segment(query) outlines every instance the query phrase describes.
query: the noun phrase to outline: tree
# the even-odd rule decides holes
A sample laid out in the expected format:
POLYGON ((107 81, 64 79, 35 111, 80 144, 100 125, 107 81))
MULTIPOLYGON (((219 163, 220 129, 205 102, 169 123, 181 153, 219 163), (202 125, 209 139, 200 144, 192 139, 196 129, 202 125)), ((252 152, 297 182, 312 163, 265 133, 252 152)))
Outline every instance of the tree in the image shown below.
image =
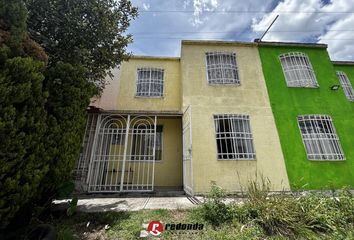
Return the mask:
POLYGON ((41 46, 30 38, 27 33, 27 27, 26 23, 27 19, 27 10, 25 4, 23 0, 13 0, 9 1, 5 0, 0 0, 0 46, 4 43, 8 49, 9 47, 11 51, 6 52, 11 57, 15 56, 30 57, 36 60, 44 62, 46 64, 48 61, 48 57, 45 53, 41 46))
POLYGON ((1 33, 0 39, 2 38, 7 40, 7 44, 14 50, 13 48, 17 48, 20 44, 24 38, 26 33, 26 28, 27 10, 25 4, 22 0, 11 0, 13 1, 0 0, 0 19, 1 33), (6 32, 8 32, 8 39, 6 39, 6 32))
POLYGON ((130 1, 126 0, 117 1, 113 0, 27 0, 26 4, 29 11, 28 26, 30 35, 43 46, 49 57, 49 68, 46 74, 45 84, 50 96, 46 107, 48 115, 48 128, 46 141, 47 151, 51 160, 50 169, 40 188, 42 192, 40 203, 49 202, 64 182, 70 178, 73 167, 78 158, 85 124, 86 112, 90 97, 98 93, 105 85, 105 77, 109 70, 117 65, 128 56, 125 49, 131 39, 130 35, 122 35, 129 25, 130 20, 137 15, 137 9, 131 5, 130 1), (93 90, 93 85, 87 83, 94 83, 97 91, 93 90))
POLYGON ((116 67, 120 62, 128 57, 125 48, 132 40, 132 35, 123 35, 127 29, 131 20, 137 16, 137 8, 133 7, 130 1, 126 0, 104 0, 100 1, 94 0, 28 0, 26 1, 29 12, 28 23, 29 33, 34 40, 42 45, 49 56, 49 63, 54 65, 57 61, 61 61, 75 65, 83 65, 87 70, 87 76, 89 80, 95 82, 100 90, 104 87, 106 73, 110 74, 110 69, 116 67))
POLYGON ((27 11, 24 2, 20 0, 7 1, 0 0, 0 150, 0 229, 4 228, 20 209, 25 205, 36 195, 40 182, 48 170, 47 159, 43 157, 44 147, 43 140, 46 130, 46 115, 45 104, 48 93, 43 91, 44 69, 46 55, 40 46, 28 37, 26 30, 26 23, 27 11), (43 60, 42 62, 32 59, 43 60))
POLYGON ((46 104, 46 108, 48 115, 48 130, 46 136, 46 154, 50 157, 49 166, 49 170, 41 185, 42 194, 41 199, 44 202, 52 200, 61 184, 72 179, 72 172, 75 163, 79 156, 82 139, 87 116, 86 109, 89 103, 90 98, 96 93, 96 89, 93 83, 89 83, 85 77, 85 73, 86 69, 82 67, 75 67, 68 63, 58 62, 56 65, 48 69, 46 73, 46 80, 47 84, 46 89, 50 94, 46 104))
POLYGON ((12 218, 23 212, 31 212, 34 205, 38 206, 51 201, 62 184, 71 178, 72 171, 79 154, 85 123, 87 106, 91 97, 104 87, 104 78, 109 69, 115 67, 128 56, 125 49, 132 36, 122 34, 129 25, 129 21, 138 13, 128 0, 117 1, 113 0, 0 0, 0 167, 0 229, 6 227, 12 218), (30 36, 26 31, 26 18, 30 31, 30 36), (30 11, 27 13, 26 5, 30 11))
POLYGON ((44 145, 42 140, 46 130, 46 112, 44 107, 47 95, 42 88, 44 77, 42 73, 43 69, 43 63, 27 58, 18 57, 12 58, 7 57, 8 50, 3 46, 0 51, 0 150, 0 220, 0 229, 5 227, 11 218, 16 214, 19 209, 35 196, 41 180, 48 170, 47 159, 41 157, 45 150, 44 145))

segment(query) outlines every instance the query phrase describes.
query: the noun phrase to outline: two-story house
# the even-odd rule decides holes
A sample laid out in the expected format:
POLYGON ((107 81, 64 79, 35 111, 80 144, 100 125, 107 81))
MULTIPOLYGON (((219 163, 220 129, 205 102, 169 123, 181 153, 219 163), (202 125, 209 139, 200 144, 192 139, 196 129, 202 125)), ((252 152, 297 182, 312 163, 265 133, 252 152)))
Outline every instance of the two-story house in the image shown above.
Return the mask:
POLYGON ((283 43, 204 41, 182 41, 180 58, 134 56, 113 72, 114 76, 100 97, 95 99, 91 103, 82 152, 77 164, 76 179, 83 192, 144 192, 182 189, 190 195, 208 192, 212 181, 231 193, 246 190, 250 181, 270 181, 271 190, 288 190, 302 184, 308 188, 319 188, 327 186, 329 178, 337 181, 336 187, 353 184, 353 156, 348 146, 354 139, 348 136, 340 144, 322 141, 308 142, 308 138, 322 138, 322 135, 311 136, 304 134, 310 122, 319 120, 326 124, 334 119, 336 127, 329 125, 328 130, 334 138, 342 137, 344 131, 353 132, 353 104, 345 100, 343 90, 329 90, 332 86, 340 84, 336 74, 340 77, 345 68, 349 66, 348 75, 353 74, 352 65, 341 63, 333 65, 328 56, 325 44, 289 44, 283 43), (326 160, 344 160, 345 151, 346 163, 318 162, 320 156, 332 156, 330 152, 321 153, 310 148, 314 143, 333 147, 335 157, 326 160), (337 170, 343 176, 332 177, 337 170), (335 165, 328 173, 320 173, 327 170, 335 165), (346 117, 343 112, 351 112, 346 117))

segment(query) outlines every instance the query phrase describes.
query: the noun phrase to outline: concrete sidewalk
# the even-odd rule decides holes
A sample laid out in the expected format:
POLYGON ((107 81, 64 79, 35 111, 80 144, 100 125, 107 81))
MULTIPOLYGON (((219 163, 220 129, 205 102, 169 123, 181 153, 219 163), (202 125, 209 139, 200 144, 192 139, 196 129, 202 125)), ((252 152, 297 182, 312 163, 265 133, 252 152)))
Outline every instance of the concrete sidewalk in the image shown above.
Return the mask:
MULTIPOLYGON (((140 197, 118 198, 100 198, 80 199, 78 200, 77 209, 84 212, 94 212, 117 211, 136 211, 146 209, 183 209, 195 207, 204 201, 202 197, 192 197, 182 196, 180 197, 140 197)), ((62 200, 55 200, 53 204, 62 205, 67 204, 70 199, 66 199, 62 200)))

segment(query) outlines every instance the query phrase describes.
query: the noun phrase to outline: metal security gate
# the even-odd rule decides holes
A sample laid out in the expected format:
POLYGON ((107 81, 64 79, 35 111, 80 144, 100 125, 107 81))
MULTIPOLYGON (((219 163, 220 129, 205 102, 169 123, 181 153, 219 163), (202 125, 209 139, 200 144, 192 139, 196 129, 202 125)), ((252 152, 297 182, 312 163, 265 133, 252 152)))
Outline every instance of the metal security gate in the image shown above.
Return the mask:
POLYGON ((80 156, 76 164, 75 173, 74 172, 75 178, 75 180, 78 186, 77 185, 79 191, 85 191, 87 190, 86 181, 88 175, 89 163, 90 158, 92 153, 92 147, 93 145, 96 128, 97 121, 98 117, 98 114, 94 113, 89 113, 88 116, 83 142, 82 144, 80 156))
POLYGON ((182 123, 183 125, 183 182, 184 190, 187 194, 191 195, 195 194, 193 192, 193 182, 192 161, 192 136, 191 123, 192 125, 191 116, 191 108, 192 107, 188 106, 183 115, 182 123))
POLYGON ((101 114, 98 116, 92 148, 87 180, 88 188, 88 192, 125 192, 132 191, 136 192, 145 191, 154 191, 155 154, 156 136, 156 125, 157 117, 143 116, 135 116, 127 115, 127 116, 112 114, 101 114))

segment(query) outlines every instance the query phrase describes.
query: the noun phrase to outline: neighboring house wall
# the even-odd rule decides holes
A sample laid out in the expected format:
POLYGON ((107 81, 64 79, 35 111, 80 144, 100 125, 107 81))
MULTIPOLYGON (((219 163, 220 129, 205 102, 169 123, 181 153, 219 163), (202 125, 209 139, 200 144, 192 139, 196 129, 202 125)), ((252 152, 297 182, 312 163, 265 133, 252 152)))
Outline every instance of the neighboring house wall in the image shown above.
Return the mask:
POLYGON ((354 72, 352 67, 342 66, 337 66, 333 67, 328 54, 325 48, 307 47, 265 46, 260 45, 259 50, 261 58, 264 75, 279 135, 291 187, 295 189, 301 188, 305 189, 340 188, 344 186, 354 186, 354 150, 353 146, 354 138, 354 103, 347 100, 341 88, 338 90, 330 90, 331 86, 340 84, 335 71, 336 70, 342 70, 347 72, 347 73, 353 84, 354 76, 354 72), (297 122, 297 115, 322 114, 331 116, 343 149, 346 160, 342 161, 312 161, 308 160, 297 122), (287 87, 279 58, 279 55, 288 52, 301 52, 307 54, 310 60, 316 76, 320 88, 291 88, 287 87))
POLYGON ((182 187, 182 139, 181 118, 163 117, 163 114, 172 112, 179 113, 181 106, 181 99, 180 62, 178 58, 144 57, 132 56, 128 62, 121 63, 119 78, 119 86, 117 89, 118 94, 116 100, 117 110, 121 111, 140 112, 149 112, 162 113, 158 117, 157 125, 163 125, 163 148, 162 161, 157 161, 155 165, 155 187, 182 187), (137 70, 144 67, 151 68, 160 68, 164 70, 164 89, 163 97, 136 97, 137 77, 137 70))
POLYGON ((121 70, 119 76, 118 96, 116 100, 117 104, 117 109, 121 110, 136 111, 145 111, 168 112, 180 112, 181 106, 181 101, 180 62, 178 58, 169 58, 147 57, 139 57, 131 57, 128 62, 123 62, 121 65, 121 70), (137 97, 136 94, 137 72, 138 69, 143 67, 147 67, 160 68, 164 69, 164 93, 163 97, 137 97))
POLYGON ((120 68, 116 68, 112 70, 113 77, 106 76, 106 79, 107 83, 103 91, 99 97, 97 96, 92 98, 90 104, 90 106, 98 108, 105 110, 113 110, 117 109, 117 105, 118 89, 119 83, 118 79, 120 72, 120 68))
MULTIPOLYGON (((126 117, 126 113, 131 114, 131 120, 136 116, 148 115, 153 119, 156 114, 157 118, 157 126, 163 126, 162 137, 162 160, 155 162, 155 171, 154 184, 155 188, 181 189, 183 185, 182 176, 182 141, 181 98, 180 62, 178 58, 144 57, 132 56, 128 62, 123 62, 120 67, 113 70, 113 79, 107 78, 109 83, 105 88, 101 96, 91 99, 90 107, 95 107, 112 114, 126 117), (136 97, 138 68, 160 68, 164 70, 164 92, 163 97, 136 97)), ((128 172, 126 179, 131 178, 132 183, 135 184, 137 180, 137 175, 140 178, 146 177, 146 169, 153 166, 148 163, 142 163, 138 167, 132 164, 135 180, 132 180, 132 174, 128 176, 128 172)), ((124 148, 124 145, 116 145, 111 145, 111 155, 119 152, 124 153, 122 149, 118 152, 118 148, 124 148)), ((108 179, 120 179, 121 173, 111 171, 114 173, 109 172, 108 179)), ((127 155, 132 154, 131 139, 127 144, 127 155)), ((128 162, 126 171, 131 167, 128 162)), ((117 160, 120 157, 116 156, 117 160)))
POLYGON ((181 70, 183 97, 183 110, 191 104, 192 110, 192 152, 194 187, 196 193, 206 192, 210 190, 210 182, 215 181, 220 186, 231 192, 241 191, 246 189, 250 180, 260 180, 262 176, 269 179, 272 185, 272 190, 280 190, 289 188, 288 180, 280 144, 264 80, 258 51, 255 44, 228 44, 217 42, 204 42, 182 41, 181 70), (217 150, 213 114, 246 114, 250 116, 250 123, 253 136, 256 155, 256 160, 217 160, 217 150), (205 52, 222 51, 235 52, 241 84, 240 86, 226 85, 209 85, 207 80, 205 52))

